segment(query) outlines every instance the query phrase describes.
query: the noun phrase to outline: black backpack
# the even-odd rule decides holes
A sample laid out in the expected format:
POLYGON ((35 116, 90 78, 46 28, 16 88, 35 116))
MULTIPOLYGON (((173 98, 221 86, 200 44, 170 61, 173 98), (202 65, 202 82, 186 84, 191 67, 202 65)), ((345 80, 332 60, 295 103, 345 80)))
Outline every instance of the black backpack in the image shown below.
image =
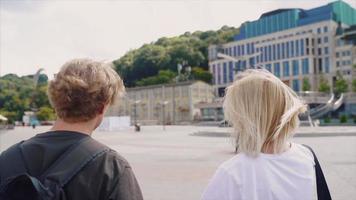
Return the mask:
POLYGON ((109 148, 94 140, 89 137, 87 137, 72 145, 39 177, 34 177, 28 174, 21 151, 21 145, 23 142, 18 143, 15 147, 8 152, 8 156, 12 159, 2 164, 1 169, 2 173, 7 175, 12 174, 12 176, 5 180, 0 187, 0 200, 7 200, 65 200, 67 199, 63 188, 80 170, 97 157, 110 150, 109 148), (15 170, 17 174, 13 174, 15 170))

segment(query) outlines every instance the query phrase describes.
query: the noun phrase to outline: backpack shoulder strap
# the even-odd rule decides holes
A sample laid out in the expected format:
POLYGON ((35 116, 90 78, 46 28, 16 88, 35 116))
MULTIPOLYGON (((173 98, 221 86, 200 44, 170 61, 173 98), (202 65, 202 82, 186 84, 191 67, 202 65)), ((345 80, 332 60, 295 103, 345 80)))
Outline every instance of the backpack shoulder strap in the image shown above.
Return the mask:
POLYGON ((317 192, 318 200, 331 200, 331 196, 328 188, 327 183, 320 165, 316 155, 311 147, 303 144, 303 146, 304 146, 310 150, 313 155, 315 164, 315 172, 316 176, 317 192))
POLYGON ((51 180, 57 182, 61 187, 65 186, 79 171, 89 163, 99 156, 109 151, 109 148, 93 139, 91 137, 87 137, 79 141, 79 144, 75 145, 71 147, 44 172, 40 177, 40 181, 51 180))

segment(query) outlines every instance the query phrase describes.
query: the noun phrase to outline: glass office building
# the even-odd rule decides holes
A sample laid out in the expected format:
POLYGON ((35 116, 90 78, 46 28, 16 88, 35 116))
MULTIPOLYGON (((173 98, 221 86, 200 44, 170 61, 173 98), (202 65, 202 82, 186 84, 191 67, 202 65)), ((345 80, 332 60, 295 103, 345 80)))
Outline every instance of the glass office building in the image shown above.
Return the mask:
POLYGON ((336 1, 326 5, 308 10, 298 9, 280 9, 262 14, 258 20, 247 22, 241 25, 239 34, 234 37, 234 41, 220 45, 211 45, 209 48, 209 62, 210 70, 213 75, 213 83, 215 87, 217 95, 222 96, 224 93, 224 88, 230 84, 236 74, 248 68, 263 67, 272 72, 284 82, 296 91, 302 90, 303 80, 308 80, 311 87, 310 90, 318 91, 320 79, 328 80, 329 85, 333 85, 337 74, 340 74, 351 83, 353 72, 352 65, 355 61, 356 55, 355 44, 351 42, 342 39, 342 30, 356 26, 356 10, 348 4, 342 1, 336 1), (226 55, 230 57, 218 58, 218 52, 226 55))

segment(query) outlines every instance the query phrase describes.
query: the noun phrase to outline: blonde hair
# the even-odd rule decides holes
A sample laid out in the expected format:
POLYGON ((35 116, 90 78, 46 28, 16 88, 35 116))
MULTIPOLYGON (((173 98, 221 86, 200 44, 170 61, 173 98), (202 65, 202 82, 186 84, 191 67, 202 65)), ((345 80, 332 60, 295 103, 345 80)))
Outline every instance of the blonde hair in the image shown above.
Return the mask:
POLYGON ((238 152, 243 152, 249 155, 256 156, 261 152, 265 152, 269 149, 272 149, 274 153, 281 153, 285 144, 299 124, 298 115, 306 110, 306 106, 293 90, 267 70, 259 69, 257 70, 247 70, 240 75, 226 90, 226 95, 223 104, 225 119, 233 125, 236 144, 238 152))
POLYGON ((74 59, 64 64, 58 74, 56 74, 54 79, 49 82, 48 91, 47 91, 51 104, 54 108, 58 117, 67 122, 80 122, 87 121, 95 117, 105 105, 113 104, 117 96, 123 93, 125 89, 122 80, 119 76, 113 69, 111 64, 95 61, 88 59, 74 59))

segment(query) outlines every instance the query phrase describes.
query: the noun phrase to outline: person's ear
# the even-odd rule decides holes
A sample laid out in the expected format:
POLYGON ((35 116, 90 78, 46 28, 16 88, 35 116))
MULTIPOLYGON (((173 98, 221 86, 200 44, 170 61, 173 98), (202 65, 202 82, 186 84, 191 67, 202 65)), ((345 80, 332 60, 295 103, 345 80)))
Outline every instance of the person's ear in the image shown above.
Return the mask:
POLYGON ((99 112, 97 113, 101 114, 104 114, 105 110, 105 108, 106 106, 102 104, 102 105, 99 106, 99 112))

